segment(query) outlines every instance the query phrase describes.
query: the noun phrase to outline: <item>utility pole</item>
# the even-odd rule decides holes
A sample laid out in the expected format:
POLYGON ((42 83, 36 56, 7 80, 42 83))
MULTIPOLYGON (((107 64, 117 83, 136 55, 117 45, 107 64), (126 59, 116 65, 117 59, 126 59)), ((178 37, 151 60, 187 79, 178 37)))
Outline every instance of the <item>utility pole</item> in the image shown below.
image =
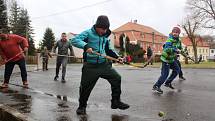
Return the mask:
MULTIPOLYGON (((29 40, 27 39, 31 39, 29 38, 28 37, 28 29, 27 24, 26 22, 25 29, 25 36, 27 40, 28 40, 28 44, 29 42, 29 40)), ((26 63, 28 63, 28 51, 26 52, 25 53, 26 58, 24 59, 26 59, 26 63)))
POLYGON ((126 33, 124 33, 123 40, 124 52, 124 56, 127 56, 126 47, 126 33))
POLYGON ((156 33, 152 32, 152 44, 154 49, 155 46, 154 42, 155 40, 155 34, 156 33))
MULTIPOLYGON (((153 55, 155 54, 154 50, 155 46, 155 32, 152 32, 152 47, 153 45, 152 49, 153 55)), ((154 64, 155 60, 155 59, 153 58, 152 60, 154 64)), ((154 55, 154 57, 155 57, 155 56, 154 55)))

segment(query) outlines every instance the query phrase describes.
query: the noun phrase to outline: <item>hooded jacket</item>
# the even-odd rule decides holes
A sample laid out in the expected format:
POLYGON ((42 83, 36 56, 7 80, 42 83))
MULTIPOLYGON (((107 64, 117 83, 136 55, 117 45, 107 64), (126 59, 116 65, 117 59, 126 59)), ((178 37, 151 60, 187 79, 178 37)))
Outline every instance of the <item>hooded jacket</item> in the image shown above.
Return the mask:
POLYGON ((106 33, 104 35, 100 36, 98 34, 95 29, 95 24, 92 28, 85 31, 78 35, 72 39, 70 39, 70 43, 71 42, 73 46, 83 49, 84 49, 83 56, 84 62, 86 62, 94 64, 98 64, 106 62, 106 58, 99 56, 95 54, 91 54, 86 52, 86 51, 88 48, 92 48, 93 50, 94 51, 104 55, 107 55, 116 58, 118 58, 118 55, 110 45, 110 40, 108 38, 111 33, 112 32, 108 29, 106 33))
POLYGON ((179 38, 175 38, 171 35, 173 34, 169 34, 169 37, 166 41, 163 47, 163 51, 162 52, 161 57, 160 59, 164 62, 171 63, 175 62, 174 61, 177 57, 178 51, 177 53, 178 48, 180 50, 182 49, 181 42, 179 38))

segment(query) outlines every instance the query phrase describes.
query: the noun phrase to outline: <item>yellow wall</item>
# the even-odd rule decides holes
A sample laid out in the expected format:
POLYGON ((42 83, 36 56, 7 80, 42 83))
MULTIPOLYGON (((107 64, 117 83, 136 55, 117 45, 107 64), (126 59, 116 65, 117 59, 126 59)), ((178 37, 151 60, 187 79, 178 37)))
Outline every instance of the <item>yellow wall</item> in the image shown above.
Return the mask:
MULTIPOLYGON (((201 54, 202 56, 202 60, 203 60, 207 61, 208 55, 209 57, 209 47, 197 47, 197 52, 198 58, 201 54)), ((187 46, 188 51, 189 55, 189 56, 194 58, 194 54, 193 47, 191 46, 187 46)), ((180 61, 184 61, 184 57, 182 55, 180 58, 180 61)))

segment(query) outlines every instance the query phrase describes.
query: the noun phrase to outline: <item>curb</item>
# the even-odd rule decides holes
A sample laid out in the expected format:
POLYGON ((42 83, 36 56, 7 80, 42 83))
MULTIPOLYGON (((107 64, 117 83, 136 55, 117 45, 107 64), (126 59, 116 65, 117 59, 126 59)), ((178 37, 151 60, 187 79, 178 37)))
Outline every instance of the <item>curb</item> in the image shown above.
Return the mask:
POLYGON ((30 119, 28 118, 30 117, 25 116, 27 115, 22 114, 16 110, 10 107, 3 104, 0 104, 0 119, 3 121, 34 121, 30 119))

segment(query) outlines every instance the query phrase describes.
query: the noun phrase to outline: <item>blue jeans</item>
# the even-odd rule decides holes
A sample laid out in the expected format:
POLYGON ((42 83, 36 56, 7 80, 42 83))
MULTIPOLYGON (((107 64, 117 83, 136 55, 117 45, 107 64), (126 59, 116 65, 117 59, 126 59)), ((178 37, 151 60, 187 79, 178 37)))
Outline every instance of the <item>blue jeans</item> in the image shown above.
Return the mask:
POLYGON ((178 74, 180 70, 180 68, 176 61, 172 62, 174 63, 170 63, 162 62, 161 75, 158 80, 155 84, 155 85, 159 87, 165 82, 167 85, 167 83, 171 83, 175 78, 178 74), (169 70, 171 69, 173 70, 171 75, 170 75, 168 79, 166 78, 168 77, 169 73, 169 70), (167 79, 167 81, 165 80, 167 79))

